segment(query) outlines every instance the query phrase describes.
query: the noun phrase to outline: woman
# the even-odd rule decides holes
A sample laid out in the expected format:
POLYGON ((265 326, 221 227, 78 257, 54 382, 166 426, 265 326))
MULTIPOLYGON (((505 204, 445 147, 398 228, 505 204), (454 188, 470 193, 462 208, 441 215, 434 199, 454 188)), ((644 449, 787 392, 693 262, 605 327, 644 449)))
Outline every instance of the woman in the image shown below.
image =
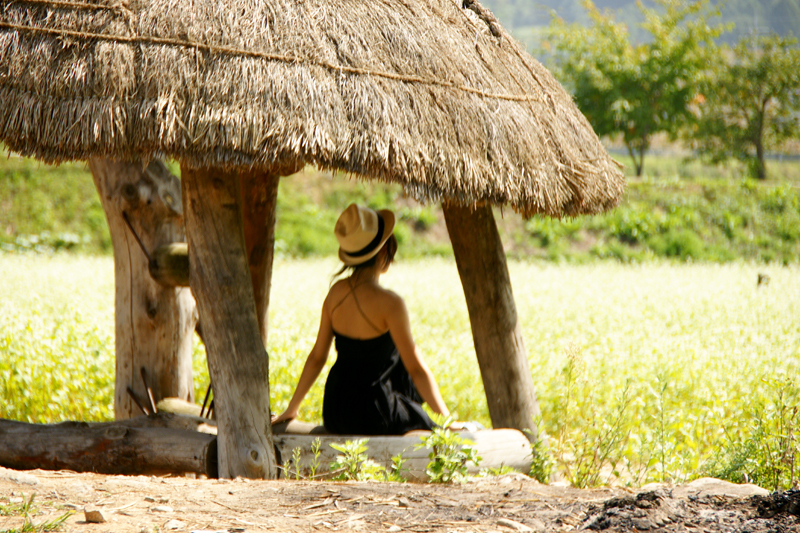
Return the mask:
POLYGON ((393 234, 395 215, 389 210, 376 211, 352 203, 338 219, 334 231, 340 245, 339 256, 344 265, 339 275, 349 270, 351 275, 333 284, 323 304, 319 330, 315 344, 306 361, 297 386, 286 410, 272 419, 273 424, 296 418, 301 403, 326 363, 331 344, 335 338, 338 357, 330 372, 326 383, 323 404, 324 425, 328 432, 342 434, 400 434, 417 429, 432 429, 433 423, 420 404, 423 400, 435 412, 447 417, 449 413, 434 378, 420 355, 411 335, 408 313, 401 297, 379 285, 380 276, 386 273, 393 260, 398 244, 393 234))

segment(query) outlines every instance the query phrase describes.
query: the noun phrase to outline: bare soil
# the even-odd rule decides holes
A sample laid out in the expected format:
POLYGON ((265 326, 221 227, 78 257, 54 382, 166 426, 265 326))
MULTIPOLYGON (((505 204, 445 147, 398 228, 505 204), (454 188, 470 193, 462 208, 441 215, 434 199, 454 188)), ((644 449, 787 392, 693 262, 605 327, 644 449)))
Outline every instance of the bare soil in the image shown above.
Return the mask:
MULTIPOLYGON (((128 533, 182 532, 319 531, 391 531, 434 532, 542 531, 606 530, 611 531, 767 532, 800 531, 800 498, 793 492, 771 494, 754 486, 739 486, 713 480, 705 480, 682 486, 654 486, 639 490, 605 489, 580 490, 564 486, 542 485, 520 474, 474 480, 462 485, 440 485, 404 483, 219 480, 205 479, 113 476, 62 471, 40 471, 20 472, 0 468, 0 509, 9 508, 35 494, 33 524, 40 524, 71 512, 61 531, 128 533), (86 510, 99 510, 106 523, 88 523, 86 510)), ((19 513, 0 517, 0 531, 19 529, 24 522, 19 513)))

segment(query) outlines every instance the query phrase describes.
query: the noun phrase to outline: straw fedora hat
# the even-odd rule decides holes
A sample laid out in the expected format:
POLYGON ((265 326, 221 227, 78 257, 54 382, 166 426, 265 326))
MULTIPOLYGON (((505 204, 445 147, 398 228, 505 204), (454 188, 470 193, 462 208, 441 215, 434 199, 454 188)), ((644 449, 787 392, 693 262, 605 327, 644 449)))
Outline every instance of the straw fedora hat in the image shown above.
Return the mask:
POLYGON ((340 216, 334 228, 334 232, 340 246, 339 251, 339 258, 346 266, 353 266, 361 264, 374 257, 392 234, 395 223, 395 216, 393 212, 388 210, 377 210, 351 203, 340 216))

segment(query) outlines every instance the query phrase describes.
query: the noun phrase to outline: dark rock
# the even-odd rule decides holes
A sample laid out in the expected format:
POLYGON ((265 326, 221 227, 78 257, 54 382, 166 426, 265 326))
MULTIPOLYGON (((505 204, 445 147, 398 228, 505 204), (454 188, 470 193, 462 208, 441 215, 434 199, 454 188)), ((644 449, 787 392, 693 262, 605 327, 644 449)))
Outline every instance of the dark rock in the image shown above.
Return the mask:
POLYGON ((793 489, 782 492, 775 492, 765 497, 754 496, 754 499, 757 503, 757 512, 760 517, 765 518, 771 518, 778 514, 789 514, 795 516, 800 516, 800 490, 793 489))

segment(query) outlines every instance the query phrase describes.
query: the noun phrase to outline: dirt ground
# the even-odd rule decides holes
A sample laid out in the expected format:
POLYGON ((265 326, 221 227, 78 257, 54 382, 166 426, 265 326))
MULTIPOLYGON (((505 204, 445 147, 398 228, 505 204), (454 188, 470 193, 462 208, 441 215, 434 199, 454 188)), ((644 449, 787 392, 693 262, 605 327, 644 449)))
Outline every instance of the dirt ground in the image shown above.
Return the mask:
MULTIPOLYGON (((706 479, 681 486, 650 486, 639 490, 611 489, 580 490, 561 486, 543 485, 520 474, 474 480, 462 485, 438 486, 432 484, 229 480, 205 480, 182 477, 128 477, 41 470, 22 472, 0 468, 0 509, 15 507, 35 493, 33 522, 37 525, 72 511, 61 531, 128 533, 190 532, 321 531, 455 532, 568 531, 581 530, 691 532, 800 532, 800 495, 792 491, 772 494, 755 486, 737 485, 706 479), (105 523, 88 523, 86 511, 99 510, 105 523)), ((21 528, 24 518, 0 515, 0 532, 21 528)))

